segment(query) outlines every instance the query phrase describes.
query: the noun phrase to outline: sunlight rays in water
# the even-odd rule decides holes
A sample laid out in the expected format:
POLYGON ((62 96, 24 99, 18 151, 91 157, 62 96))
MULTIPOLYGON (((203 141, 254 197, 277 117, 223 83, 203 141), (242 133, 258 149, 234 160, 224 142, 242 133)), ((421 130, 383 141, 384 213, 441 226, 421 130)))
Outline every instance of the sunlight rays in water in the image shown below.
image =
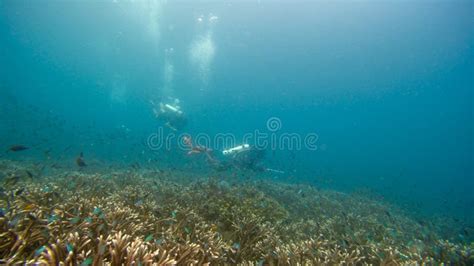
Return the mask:
POLYGON ((192 42, 190 49, 190 61, 196 71, 198 77, 202 84, 203 88, 207 88, 209 84, 209 81, 212 69, 212 63, 214 59, 216 51, 216 47, 213 36, 213 29, 218 17, 210 14, 206 20, 202 15, 197 19, 197 23, 201 24, 206 23, 204 32, 197 35, 192 42))

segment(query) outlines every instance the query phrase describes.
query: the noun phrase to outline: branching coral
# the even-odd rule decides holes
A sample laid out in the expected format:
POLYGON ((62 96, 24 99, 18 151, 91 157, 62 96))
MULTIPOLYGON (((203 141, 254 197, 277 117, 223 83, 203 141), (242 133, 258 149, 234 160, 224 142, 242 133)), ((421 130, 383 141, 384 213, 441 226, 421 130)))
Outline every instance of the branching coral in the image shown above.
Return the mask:
MULTIPOLYGON (((455 243, 441 238, 430 226, 422 226, 392 206, 357 195, 348 195, 331 191, 323 191, 304 185, 287 185, 271 181, 248 181, 228 179, 187 177, 181 172, 164 174, 153 170, 103 172, 101 173, 59 172, 39 178, 26 176, 4 180, 6 189, 0 198, 2 213, 0 220, 0 262, 8 264, 35 263, 53 265, 171 265, 240 264, 280 265, 359 264, 388 265, 411 264, 434 264, 443 263, 472 265, 474 261, 474 244, 455 243)), ((26 172, 16 165, 11 171, 7 162, 1 162, 7 177, 12 173, 26 172)))

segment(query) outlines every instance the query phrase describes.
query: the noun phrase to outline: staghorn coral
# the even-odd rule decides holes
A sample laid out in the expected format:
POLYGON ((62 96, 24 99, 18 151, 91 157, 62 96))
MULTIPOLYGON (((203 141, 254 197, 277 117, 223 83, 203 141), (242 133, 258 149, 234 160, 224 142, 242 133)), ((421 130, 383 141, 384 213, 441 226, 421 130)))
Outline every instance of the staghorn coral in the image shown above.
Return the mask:
MULTIPOLYGON (((441 229, 432 224, 420 225, 395 207, 357 195, 351 195, 330 191, 322 191, 305 185, 288 185, 271 181, 244 181, 236 179, 203 178, 181 172, 165 174, 152 170, 125 170, 100 173, 55 171, 42 177, 29 178, 25 176, 7 185, 0 200, 0 207, 6 210, 0 221, 0 261, 7 264, 36 263, 54 265, 151 265, 258 264, 273 265, 364 264, 383 265, 448 263, 471 265, 474 261, 474 245, 470 242, 454 242, 440 237, 441 229)), ((2 169, 10 173, 25 170, 12 162, 1 161, 2 169)))

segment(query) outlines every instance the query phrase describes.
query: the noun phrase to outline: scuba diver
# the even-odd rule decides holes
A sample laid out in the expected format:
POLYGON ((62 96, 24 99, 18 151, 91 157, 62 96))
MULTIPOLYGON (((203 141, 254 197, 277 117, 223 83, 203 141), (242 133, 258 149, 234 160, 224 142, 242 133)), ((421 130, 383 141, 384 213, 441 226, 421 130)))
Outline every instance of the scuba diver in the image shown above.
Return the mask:
POLYGON ((263 159, 265 155, 265 151, 263 149, 259 149, 255 147, 248 144, 244 144, 225 150, 221 153, 228 159, 227 163, 236 168, 240 169, 244 169, 251 170, 257 172, 262 172, 266 170, 260 163, 263 159))
POLYGON ((161 101, 158 106, 152 101, 151 102, 153 106, 153 111, 157 119, 164 121, 166 126, 174 131, 178 131, 185 127, 187 123, 187 119, 184 113, 181 109, 179 99, 175 98, 170 98, 171 101, 167 103, 161 101))
POLYGON ((277 169, 268 168, 264 166, 261 162, 265 156, 265 150, 252 146, 248 144, 243 144, 223 151, 222 154, 228 160, 220 161, 211 162, 211 167, 218 171, 221 171, 229 169, 233 167, 242 170, 250 170, 256 172, 271 172, 274 174, 285 174, 285 172, 277 169))
POLYGON ((193 145, 190 137, 186 136, 184 139, 184 142, 189 149, 188 155, 199 154, 205 154, 207 162, 214 170, 219 171, 225 171, 230 169, 235 168, 242 170, 250 170, 255 172, 272 171, 277 171, 272 169, 266 168, 261 165, 261 162, 265 155, 265 151, 257 148, 248 144, 240 145, 223 151, 222 154, 226 159, 220 160, 213 155, 212 150, 203 146, 193 145))

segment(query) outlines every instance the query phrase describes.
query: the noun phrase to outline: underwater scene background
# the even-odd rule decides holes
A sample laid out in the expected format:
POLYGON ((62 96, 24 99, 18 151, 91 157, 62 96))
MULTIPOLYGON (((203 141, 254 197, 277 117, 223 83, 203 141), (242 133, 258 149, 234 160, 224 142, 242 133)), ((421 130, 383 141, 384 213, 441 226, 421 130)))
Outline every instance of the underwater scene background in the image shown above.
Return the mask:
POLYGON ((0 263, 107 264, 212 264, 304 265, 325 264, 437 264, 474 265, 473 95, 474 7, 472 1, 192 1, 5 1, 0 1, 0 171, 0 263))

